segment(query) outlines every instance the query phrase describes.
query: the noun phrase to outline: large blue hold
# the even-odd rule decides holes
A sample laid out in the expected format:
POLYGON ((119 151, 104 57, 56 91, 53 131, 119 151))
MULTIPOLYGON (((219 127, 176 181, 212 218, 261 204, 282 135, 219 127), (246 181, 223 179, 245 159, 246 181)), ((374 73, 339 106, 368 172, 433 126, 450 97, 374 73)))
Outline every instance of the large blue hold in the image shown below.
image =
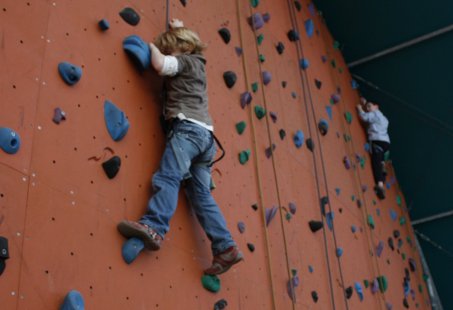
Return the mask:
POLYGON ((305 26, 305 28, 307 35, 309 38, 313 36, 314 30, 314 24, 312 19, 307 19, 309 20, 306 20, 304 24, 305 26))
POLYGON ((104 115, 107 128, 110 135, 114 141, 120 141, 126 134, 128 130, 130 125, 123 111, 122 111, 112 103, 110 101, 106 100, 104 104, 104 115))
POLYGON ((122 251, 122 256, 124 260, 127 264, 131 264, 138 256, 140 253, 144 248, 144 244, 142 240, 137 238, 130 238, 123 244, 122 251))
POLYGON ((58 70, 61 76, 65 83, 71 86, 77 83, 80 79, 82 75, 82 69, 79 67, 68 62, 60 62, 58 66, 58 70))
POLYGON ((16 132, 9 128, 0 127, 0 148, 4 151, 9 154, 16 154, 20 147, 20 138, 18 134, 16 132))
POLYGON ((151 51, 149 45, 145 42, 137 35, 132 35, 127 37, 123 41, 123 48, 124 50, 132 60, 139 70, 143 71, 150 67, 151 59, 151 51))
POLYGON ((308 59, 304 58, 302 59, 300 59, 299 64, 301 69, 305 70, 306 69, 309 67, 309 63, 308 59))
POLYGON ((66 296, 62 305, 61 304, 60 310, 84 310, 84 301, 82 296, 81 293, 75 290, 71 290, 66 296))
POLYGON ((300 130, 298 130, 295 134, 293 138, 294 143, 297 148, 299 148, 303 145, 304 139, 304 135, 302 131, 300 130))
POLYGON ((359 282, 355 282, 354 284, 355 288, 356 291, 358 296, 359 296, 360 301, 363 301, 364 296, 363 295, 363 290, 361 284, 359 282))

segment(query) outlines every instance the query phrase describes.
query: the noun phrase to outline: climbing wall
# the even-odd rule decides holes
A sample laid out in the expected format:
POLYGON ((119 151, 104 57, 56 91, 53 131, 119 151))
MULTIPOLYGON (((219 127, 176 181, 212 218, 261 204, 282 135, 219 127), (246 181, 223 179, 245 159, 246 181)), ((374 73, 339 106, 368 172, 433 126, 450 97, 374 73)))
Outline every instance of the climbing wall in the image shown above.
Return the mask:
POLYGON ((87 1, 2 0, 0 6, 0 127, 11 129, 20 136, 21 148, 13 155, 0 150, 0 236, 8 240, 9 258, 0 279, 1 309, 57 309, 69 291, 76 290, 82 294, 87 309, 212 309, 217 301, 225 299, 230 309, 377 309, 430 308, 422 270, 404 200, 391 164, 387 163, 387 198, 380 202, 373 191, 373 181, 365 134, 354 109, 360 98, 337 46, 313 4, 307 1, 245 1, 193 0, 147 1, 141 0, 87 1), (208 44, 206 52, 210 107, 216 133, 226 150, 226 157, 213 167, 213 194, 222 209, 234 238, 244 253, 245 260, 220 277, 221 289, 216 294, 205 290, 199 280, 211 262, 210 245, 181 191, 177 210, 160 251, 141 253, 132 264, 126 264, 120 254, 124 240, 116 230, 117 223, 123 219, 135 220, 143 214, 151 192, 150 180, 159 163, 165 141, 160 122, 162 80, 151 70, 140 73, 123 50, 122 40, 134 33, 149 42, 165 29, 168 16, 180 18, 208 44), (131 128, 121 141, 114 142, 106 129, 103 103, 110 100, 127 115, 131 128), (81 81, 72 86, 65 84, 57 69, 60 62, 68 62, 82 69, 81 81), (121 157, 121 169, 114 179, 108 179, 101 164, 114 156, 121 157), (129 24, 118 14, 129 6, 141 17, 136 27, 129 24), (232 89, 226 86, 222 75, 227 71, 233 71, 238 78, 232 89), (66 118, 58 124, 53 121, 55 108, 63 110, 66 118), (228 29, 232 39, 226 44, 218 32, 222 28, 228 29), (317 125, 322 119, 328 123, 328 133, 322 136, 317 125), (253 13, 267 21, 261 25, 248 22, 253 13), (322 222, 323 228, 315 232, 310 229, 309 221, 322 222), (251 103, 241 106, 241 95, 251 93, 251 103), (97 23, 104 18, 110 29, 102 31, 97 23), (240 135, 235 127, 241 121, 247 125, 240 135), (246 226, 242 234, 236 226, 240 221, 246 226), (291 30, 300 39, 292 41, 288 35, 291 30), (248 152, 247 160, 239 161, 239 154, 248 152), (295 137, 303 137, 302 144, 296 146, 295 137), (266 112, 261 119, 256 111, 266 112), (280 42, 284 51, 275 49, 280 42))

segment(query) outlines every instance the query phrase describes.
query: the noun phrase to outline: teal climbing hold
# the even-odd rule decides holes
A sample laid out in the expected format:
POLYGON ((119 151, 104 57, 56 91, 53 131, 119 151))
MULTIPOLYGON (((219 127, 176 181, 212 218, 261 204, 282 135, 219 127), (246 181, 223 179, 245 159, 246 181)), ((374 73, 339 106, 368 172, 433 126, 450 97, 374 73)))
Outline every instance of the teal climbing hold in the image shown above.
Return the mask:
POLYGON ((372 230, 373 229, 375 228, 375 223, 373 218, 372 215, 368 215, 367 219, 368 223, 368 224, 372 230))
POLYGON ((338 50, 340 47, 340 43, 338 41, 334 41, 333 46, 334 49, 338 50))
POLYGON ((213 292, 215 293, 219 291, 221 286, 220 281, 220 279, 215 275, 206 275, 206 274, 201 277, 201 281, 204 288, 211 292, 213 292))
POLYGON ((242 165, 243 165, 249 160, 251 153, 252 152, 248 149, 246 150, 245 150, 239 153, 239 160, 242 165))
POLYGON ((386 277, 384 276, 380 276, 376 279, 378 280, 379 288, 381 292, 382 293, 383 293, 387 290, 388 286, 388 281, 386 277))
POLYGON ((406 222, 406 218, 403 216, 401 216, 399 220, 399 222, 401 226, 405 224, 406 222))
POLYGON ((263 34, 259 34, 261 35, 258 35, 257 40, 257 44, 260 45, 261 45, 264 39, 264 35, 263 34))
POLYGON ((258 58, 258 60, 262 63, 266 62, 265 61, 265 56, 262 54, 260 54, 258 58))
POLYGON ((254 8, 256 8, 259 4, 259 0, 250 0, 250 5, 254 8))
POLYGON ((247 124, 243 121, 239 122, 238 122, 235 127, 236 127, 236 129, 239 135, 240 133, 240 135, 245 131, 246 125, 247 124))
POLYGON ((402 200, 400 195, 397 195, 396 198, 396 202, 398 206, 401 206, 402 204, 402 200))
POLYGON ((255 83, 251 83, 253 84, 251 85, 253 93, 256 93, 258 90, 258 83, 257 82, 253 82, 255 83))
POLYGON ((352 122, 352 114, 348 111, 347 110, 344 114, 344 116, 348 124, 351 124, 352 122))
POLYGON ((266 109, 264 107, 257 105, 254 108, 255 114, 258 119, 262 119, 266 114, 266 109))

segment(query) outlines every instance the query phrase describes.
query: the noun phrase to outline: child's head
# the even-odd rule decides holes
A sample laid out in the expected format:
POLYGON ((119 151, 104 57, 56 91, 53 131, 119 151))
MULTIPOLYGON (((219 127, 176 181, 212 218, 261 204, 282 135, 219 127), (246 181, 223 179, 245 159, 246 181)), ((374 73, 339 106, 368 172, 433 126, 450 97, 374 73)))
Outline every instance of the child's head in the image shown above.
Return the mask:
POLYGON ((178 27, 170 30, 159 35, 156 39, 154 43, 159 50, 165 55, 178 54, 188 54, 201 53, 206 47, 204 43, 202 43, 200 39, 196 33, 184 27, 178 27))
POLYGON ((369 112, 375 111, 375 110, 379 109, 379 105, 373 102, 369 101, 368 101, 366 105, 366 110, 369 112))

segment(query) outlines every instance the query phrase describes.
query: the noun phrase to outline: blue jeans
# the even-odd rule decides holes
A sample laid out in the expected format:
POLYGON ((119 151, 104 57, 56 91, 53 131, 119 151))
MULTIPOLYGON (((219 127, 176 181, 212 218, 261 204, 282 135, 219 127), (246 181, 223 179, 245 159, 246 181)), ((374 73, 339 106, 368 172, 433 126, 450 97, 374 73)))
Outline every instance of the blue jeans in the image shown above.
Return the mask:
POLYGON ((163 237, 169 230, 169 222, 177 207, 178 194, 181 182, 186 179, 186 195, 201 225, 211 242, 211 248, 214 255, 224 251, 235 244, 226 226, 226 222, 210 191, 211 171, 209 165, 215 156, 216 148, 212 133, 203 127, 191 122, 176 120, 168 137, 164 153, 158 171, 153 175, 152 182, 154 193, 148 204, 147 213, 138 221, 152 228, 163 237))

